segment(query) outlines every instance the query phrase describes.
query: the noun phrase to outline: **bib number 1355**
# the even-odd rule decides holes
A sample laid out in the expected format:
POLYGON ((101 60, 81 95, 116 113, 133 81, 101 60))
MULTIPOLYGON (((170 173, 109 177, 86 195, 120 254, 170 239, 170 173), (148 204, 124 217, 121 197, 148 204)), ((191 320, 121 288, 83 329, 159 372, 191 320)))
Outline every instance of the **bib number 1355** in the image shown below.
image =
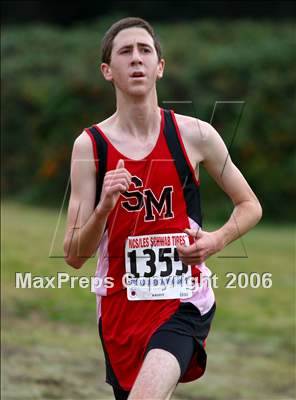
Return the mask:
POLYGON ((192 290, 187 287, 186 283, 191 277, 191 266, 184 265, 179 257, 176 247, 176 244, 189 245, 189 237, 184 233, 173 233, 169 234, 157 234, 142 236, 133 236, 127 238, 125 249, 125 269, 130 278, 127 288, 128 300, 151 300, 164 299, 187 298, 192 295, 192 290))
POLYGON ((129 259, 130 265, 130 272, 134 277, 139 278, 140 276, 139 269, 143 273, 142 277, 149 278, 154 277, 158 269, 158 276, 163 277, 167 277, 171 275, 174 271, 174 275, 179 276, 188 273, 188 266, 181 262, 176 248, 166 247, 163 248, 148 248, 142 250, 142 255, 137 255, 137 250, 132 250, 127 253, 129 259), (175 271, 173 267, 174 264, 176 266, 175 271))

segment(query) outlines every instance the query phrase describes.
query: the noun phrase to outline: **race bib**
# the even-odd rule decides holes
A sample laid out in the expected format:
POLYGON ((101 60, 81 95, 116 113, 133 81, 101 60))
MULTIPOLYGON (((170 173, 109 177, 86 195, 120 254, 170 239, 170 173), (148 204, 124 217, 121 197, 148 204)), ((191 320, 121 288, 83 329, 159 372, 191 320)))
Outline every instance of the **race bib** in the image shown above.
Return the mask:
POLYGON ((192 296, 191 273, 191 266, 184 265, 177 254, 176 244, 189 245, 189 237, 184 233, 175 233, 171 234, 159 234, 140 236, 131 236, 127 238, 125 249, 125 261, 126 275, 125 284, 127 288, 127 295, 129 300, 158 300, 168 299, 187 298, 192 296))

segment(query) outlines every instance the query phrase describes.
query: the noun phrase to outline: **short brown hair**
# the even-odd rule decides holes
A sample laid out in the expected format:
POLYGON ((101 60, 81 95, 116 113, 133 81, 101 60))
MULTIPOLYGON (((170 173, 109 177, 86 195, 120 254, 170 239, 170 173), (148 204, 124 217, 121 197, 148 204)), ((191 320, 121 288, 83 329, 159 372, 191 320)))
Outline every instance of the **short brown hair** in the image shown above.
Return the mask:
POLYGON ((101 45, 101 59, 103 63, 110 64, 114 38, 121 30, 133 27, 137 27, 145 29, 149 33, 153 39, 159 62, 162 57, 160 42, 156 36, 152 27, 148 22, 143 19, 136 17, 128 17, 120 20, 113 24, 108 30, 105 34, 102 40, 101 45))

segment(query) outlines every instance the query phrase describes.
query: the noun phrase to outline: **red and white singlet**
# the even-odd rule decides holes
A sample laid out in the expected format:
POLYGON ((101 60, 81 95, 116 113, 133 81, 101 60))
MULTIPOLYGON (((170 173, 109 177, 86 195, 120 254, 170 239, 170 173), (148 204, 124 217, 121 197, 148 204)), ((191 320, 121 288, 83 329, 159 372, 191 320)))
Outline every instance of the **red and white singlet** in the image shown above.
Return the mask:
MULTIPOLYGON (((96 287, 98 319, 105 353, 117 379, 123 389, 130 390, 142 364, 146 347, 153 333, 176 312, 181 302, 191 302, 204 315, 210 310, 215 302, 213 290, 209 285, 202 285, 191 293, 179 287, 182 277, 198 277, 205 280, 212 272, 203 264, 186 268, 180 261, 175 249, 176 243, 190 243, 183 231, 187 228, 198 229, 201 225, 199 185, 187 155, 173 112, 161 109, 161 127, 155 147, 145 159, 135 160, 126 157, 117 150, 97 125, 85 129, 92 141, 97 171, 97 187, 96 204, 99 200, 104 176, 107 171, 115 169, 119 159, 123 159, 126 167, 132 176, 132 182, 127 192, 121 194, 115 207, 108 218, 105 230, 99 246, 99 256, 96 275, 100 282, 109 277, 114 287, 96 287), (131 287, 127 289, 125 283, 130 283, 131 287), (122 279, 129 272, 127 280, 122 279)), ((192 362, 182 381, 190 381, 204 374, 199 365, 192 362)))

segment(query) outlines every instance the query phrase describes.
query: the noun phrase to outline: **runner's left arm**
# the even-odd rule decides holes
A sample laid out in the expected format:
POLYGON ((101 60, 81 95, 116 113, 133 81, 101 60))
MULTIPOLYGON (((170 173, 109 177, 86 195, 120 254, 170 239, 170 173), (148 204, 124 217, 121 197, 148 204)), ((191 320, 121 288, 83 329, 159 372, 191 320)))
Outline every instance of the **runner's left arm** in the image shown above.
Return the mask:
POLYGON ((230 155, 226 146, 219 134, 211 125, 204 122, 202 126, 203 131, 202 140, 197 140, 197 145, 202 158, 201 163, 221 188, 228 196, 231 200, 234 206, 232 214, 226 223, 216 231, 211 232, 187 230, 187 233, 196 239, 193 245, 186 247, 179 246, 178 250, 180 257, 184 263, 200 263, 213 254, 221 250, 230 243, 243 235, 260 221, 262 214, 262 208, 255 194, 242 174, 232 161, 230 155))

